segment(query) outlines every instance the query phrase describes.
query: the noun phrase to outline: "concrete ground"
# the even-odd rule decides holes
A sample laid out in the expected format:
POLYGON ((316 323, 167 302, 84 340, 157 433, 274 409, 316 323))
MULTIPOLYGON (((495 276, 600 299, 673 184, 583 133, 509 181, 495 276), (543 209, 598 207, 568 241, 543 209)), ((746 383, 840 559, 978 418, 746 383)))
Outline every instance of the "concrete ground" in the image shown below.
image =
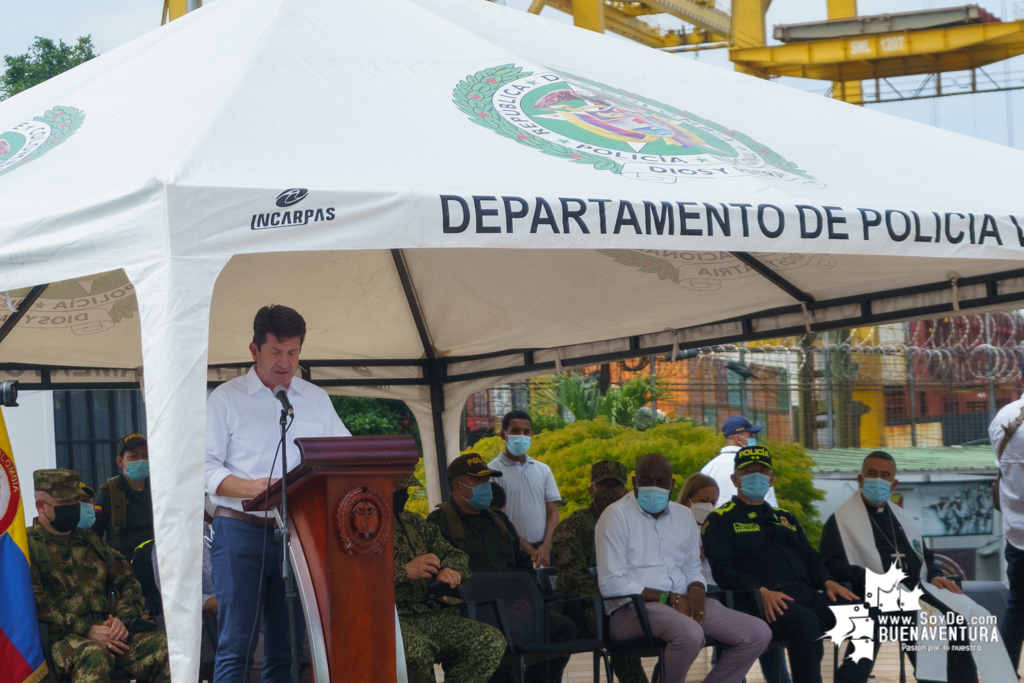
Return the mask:
MULTIPOLYGON (((882 645, 873 673, 875 683, 899 683, 899 656, 896 644, 887 643, 882 645)), ((563 683, 592 683, 593 677, 592 656, 588 654, 573 656, 563 675, 563 683)), ((706 648, 691 668, 686 678, 687 683, 697 683, 703 680, 710 668, 711 650, 706 648)), ((833 679, 832 649, 830 641, 825 640, 825 654, 822 665, 822 675, 823 683, 831 683, 833 679)), ((746 678, 746 683, 764 683, 765 680, 756 661, 746 678)), ((657 660, 653 658, 643 660, 649 677, 657 660)), ((916 683, 908 660, 907 665, 907 683, 916 683)), ((438 682, 444 681, 443 673, 438 666, 436 672, 438 682)), ((600 683, 605 683, 603 672, 600 683)))

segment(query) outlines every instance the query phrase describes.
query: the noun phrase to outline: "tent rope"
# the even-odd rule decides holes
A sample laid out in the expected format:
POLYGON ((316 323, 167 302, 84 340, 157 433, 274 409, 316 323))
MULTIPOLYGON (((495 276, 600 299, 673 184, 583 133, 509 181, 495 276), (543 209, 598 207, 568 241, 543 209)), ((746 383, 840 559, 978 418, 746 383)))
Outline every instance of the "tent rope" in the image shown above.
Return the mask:
POLYGON ((952 290, 952 303, 954 311, 960 311, 960 301, 958 285, 958 278, 954 277, 950 279, 952 290))
POLYGON ((5 291, 6 303, 9 310, 12 314, 18 312, 18 309, 13 305, 11 297, 9 291, 5 291))

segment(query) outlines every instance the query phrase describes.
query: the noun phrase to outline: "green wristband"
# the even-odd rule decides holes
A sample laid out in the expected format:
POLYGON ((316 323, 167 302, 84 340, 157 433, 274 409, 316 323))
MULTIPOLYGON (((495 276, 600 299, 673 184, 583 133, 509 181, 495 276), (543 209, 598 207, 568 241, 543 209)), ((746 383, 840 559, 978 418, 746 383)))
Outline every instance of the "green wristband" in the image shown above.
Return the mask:
POLYGON ((658 601, 663 604, 667 604, 668 602, 668 593, 661 593, 658 600, 658 601))

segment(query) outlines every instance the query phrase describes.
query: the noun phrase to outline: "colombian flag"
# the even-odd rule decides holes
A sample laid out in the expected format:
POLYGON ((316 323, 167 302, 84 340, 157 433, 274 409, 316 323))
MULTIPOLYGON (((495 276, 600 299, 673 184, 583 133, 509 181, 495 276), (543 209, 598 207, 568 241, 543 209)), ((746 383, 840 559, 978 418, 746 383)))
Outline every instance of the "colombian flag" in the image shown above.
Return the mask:
POLYGON ((21 484, 18 477, 4 420, 0 412, 0 683, 37 683, 46 677, 48 673, 40 640, 30 569, 25 518, 21 500, 21 484))

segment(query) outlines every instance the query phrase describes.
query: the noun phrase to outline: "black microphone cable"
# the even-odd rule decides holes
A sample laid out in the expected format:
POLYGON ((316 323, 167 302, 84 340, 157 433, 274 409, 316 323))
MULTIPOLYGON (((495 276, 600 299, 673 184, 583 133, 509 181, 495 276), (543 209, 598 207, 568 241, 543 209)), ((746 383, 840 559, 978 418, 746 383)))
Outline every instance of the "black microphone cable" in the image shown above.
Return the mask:
MULTIPOLYGON (((264 526, 263 544, 261 553, 260 580, 257 595, 257 605, 256 614, 248 643, 242 681, 239 683, 247 683, 249 676, 250 659, 253 653, 254 641, 260 621, 263 597, 262 593, 264 582, 265 556, 268 526, 264 526)), ((264 515, 268 514, 270 480, 273 476, 277 458, 285 441, 279 441, 273 459, 268 480, 267 492, 264 492, 264 515)), ((294 420, 294 415, 292 415, 285 429, 286 435, 294 420)), ((266 657, 266 640, 264 646, 264 660, 266 657)))

